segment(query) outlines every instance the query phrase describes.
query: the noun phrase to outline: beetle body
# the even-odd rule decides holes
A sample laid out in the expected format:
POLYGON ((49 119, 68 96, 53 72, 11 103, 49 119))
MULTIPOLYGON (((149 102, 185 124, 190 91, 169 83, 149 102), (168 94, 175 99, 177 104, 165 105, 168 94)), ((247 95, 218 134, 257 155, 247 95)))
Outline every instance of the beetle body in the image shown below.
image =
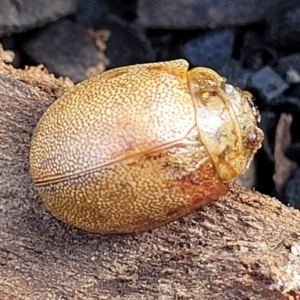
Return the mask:
POLYGON ((31 175, 40 195, 51 212, 61 220, 87 231, 103 233, 122 233, 145 230, 168 223, 223 195, 227 192, 226 182, 238 176, 246 170, 256 151, 261 145, 263 134, 257 127, 256 112, 252 104, 249 93, 241 91, 225 83, 225 80, 212 70, 204 68, 194 68, 188 72, 188 63, 182 59, 176 61, 128 66, 108 71, 80 83, 66 93, 49 108, 39 122, 33 137, 30 154, 31 175))

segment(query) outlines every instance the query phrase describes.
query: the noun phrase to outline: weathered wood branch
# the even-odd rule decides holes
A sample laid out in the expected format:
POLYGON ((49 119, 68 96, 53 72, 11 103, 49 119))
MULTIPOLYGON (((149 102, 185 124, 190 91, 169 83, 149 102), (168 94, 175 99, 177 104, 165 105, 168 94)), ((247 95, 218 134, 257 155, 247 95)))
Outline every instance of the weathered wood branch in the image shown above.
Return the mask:
POLYGON ((184 299, 286 299, 298 299, 300 290, 300 213, 279 203, 276 199, 245 190, 237 185, 231 185, 230 192, 223 198, 176 222, 149 232, 117 236, 94 235, 74 229, 53 218, 46 209, 33 188, 28 169, 28 156, 31 137, 35 126, 45 109, 71 85, 70 81, 55 78, 40 67, 23 70, 16 70, 0 61, 0 68, 0 276, 0 299, 184 299))

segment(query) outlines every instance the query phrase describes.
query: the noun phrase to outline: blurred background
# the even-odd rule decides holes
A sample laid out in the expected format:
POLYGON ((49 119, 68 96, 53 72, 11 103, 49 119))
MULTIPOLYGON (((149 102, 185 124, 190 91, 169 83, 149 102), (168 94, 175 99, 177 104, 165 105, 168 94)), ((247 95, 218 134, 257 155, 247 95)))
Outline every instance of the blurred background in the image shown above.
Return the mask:
POLYGON ((185 58, 192 66, 203 66, 212 68, 225 77, 229 83, 251 92, 261 113, 261 127, 265 133, 265 141, 248 173, 238 180, 247 187, 276 197, 286 204, 300 209, 300 4, 300 0, 230 0, 176 0, 54 0, 50 1, 36 0, 1 0, 0 5, 0 42, 5 50, 5 60, 18 68, 42 64, 56 76, 69 77, 76 83, 105 70, 121 66, 139 63, 185 58))

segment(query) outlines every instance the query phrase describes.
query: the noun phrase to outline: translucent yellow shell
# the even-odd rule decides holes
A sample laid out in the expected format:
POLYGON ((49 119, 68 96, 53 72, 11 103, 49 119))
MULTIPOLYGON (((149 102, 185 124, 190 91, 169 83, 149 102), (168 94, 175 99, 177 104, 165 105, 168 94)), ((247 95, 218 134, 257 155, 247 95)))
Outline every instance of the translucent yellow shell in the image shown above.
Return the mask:
POLYGON ((172 221, 217 198, 226 193, 227 189, 225 182, 234 178, 244 172, 252 159, 255 152, 261 145, 263 134, 257 127, 257 114, 251 101, 251 95, 225 83, 225 80, 212 70, 204 68, 195 68, 188 72, 188 64, 184 59, 175 61, 129 66, 108 71, 80 83, 66 93, 49 108, 40 121, 33 136, 30 154, 30 163, 32 178, 40 195, 51 212, 60 219, 84 230, 102 233, 123 233, 153 228, 172 221))

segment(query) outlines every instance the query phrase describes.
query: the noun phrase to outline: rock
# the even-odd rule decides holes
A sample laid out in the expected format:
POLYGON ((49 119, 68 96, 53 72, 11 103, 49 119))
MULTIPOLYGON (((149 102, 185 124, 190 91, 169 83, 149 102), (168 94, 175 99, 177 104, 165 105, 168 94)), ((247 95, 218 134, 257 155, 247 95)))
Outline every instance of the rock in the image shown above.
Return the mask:
POLYGON ((251 77, 251 86, 259 91, 261 96, 269 102, 273 99, 281 95, 289 86, 271 67, 267 66, 254 73, 251 77))
POLYGON ((278 61, 277 68, 276 68, 281 75, 285 77, 287 82, 295 84, 300 83, 300 53, 296 53, 283 57, 281 57, 278 61))
POLYGON ((94 29, 99 27, 99 25, 108 14, 110 14, 110 11, 108 7, 103 1, 93 0, 78 0, 78 4, 75 13, 74 11, 74 16, 77 22, 81 24, 83 26, 89 28, 94 28, 94 29))
POLYGON ((299 44, 300 34, 300 3, 298 8, 290 10, 284 14, 282 13, 268 19, 268 24, 266 34, 266 39, 271 43, 275 45, 280 48, 291 51, 300 50, 299 44))
POLYGON ((242 25, 260 21, 267 17, 277 13, 281 14, 288 9, 299 6, 299 0, 289 0, 285 1, 277 0, 267 0, 263 1, 257 0, 234 0, 230 1, 222 0, 204 0, 200 1, 194 0, 190 1, 180 0, 175 1, 171 0, 162 0, 158 1, 148 0, 139 0, 138 5, 138 14, 141 21, 144 26, 150 28, 184 29, 199 28, 213 28, 228 25, 242 25))
POLYGON ((0 6, 1 4, 0 15, 0 36, 8 35, 15 32, 22 32, 54 21, 73 12, 76 8, 77 0, 66 0, 62 1, 58 0, 47 1, 41 0, 20 0, 16 1, 10 0, 2 0, 0 6))
POLYGON ((155 56, 150 44, 145 34, 144 29, 138 22, 129 22, 119 17, 111 11, 107 1, 85 0, 80 0, 79 4, 74 16, 78 22, 87 28, 92 28, 95 30, 105 30, 109 32, 109 38, 106 44, 106 49, 105 53, 109 61, 108 69, 109 69, 121 66, 153 61, 154 62, 155 56))
POLYGON ((234 36, 234 31, 230 29, 225 29, 223 30, 215 30, 208 33, 200 36, 188 42, 182 46, 181 50, 183 57, 190 61, 193 65, 198 66, 208 67, 216 70, 217 71, 223 66, 225 61, 230 59, 233 50, 234 36))
POLYGON ((101 28, 110 32, 110 36, 106 44, 107 46, 105 53, 109 60, 108 69, 115 68, 120 66, 136 64, 141 63, 155 61, 155 55, 147 38, 142 27, 137 23, 128 23, 116 17, 116 18, 107 19, 101 24, 101 28))
POLYGON ((249 87, 249 81, 254 72, 255 71, 251 70, 244 69, 239 61, 233 59, 229 59, 229 60, 224 61, 223 66, 219 69, 217 70, 219 74, 226 78, 226 82, 227 82, 244 90, 247 90, 249 87))
POLYGON ((267 65, 272 65, 276 62, 278 58, 278 54, 276 50, 265 42, 263 35, 259 31, 259 33, 252 30, 248 30, 241 34, 242 38, 242 47, 237 51, 240 57, 240 60, 244 68, 250 69, 257 70, 267 65))
POLYGON ((39 64, 43 64, 53 73, 58 76, 70 77, 74 82, 82 81, 88 77, 89 69, 94 67, 101 63, 98 58, 98 51, 93 40, 89 35, 86 28, 78 24, 66 19, 56 22, 41 29, 38 33, 34 35, 22 45, 23 49, 32 60, 39 64))

